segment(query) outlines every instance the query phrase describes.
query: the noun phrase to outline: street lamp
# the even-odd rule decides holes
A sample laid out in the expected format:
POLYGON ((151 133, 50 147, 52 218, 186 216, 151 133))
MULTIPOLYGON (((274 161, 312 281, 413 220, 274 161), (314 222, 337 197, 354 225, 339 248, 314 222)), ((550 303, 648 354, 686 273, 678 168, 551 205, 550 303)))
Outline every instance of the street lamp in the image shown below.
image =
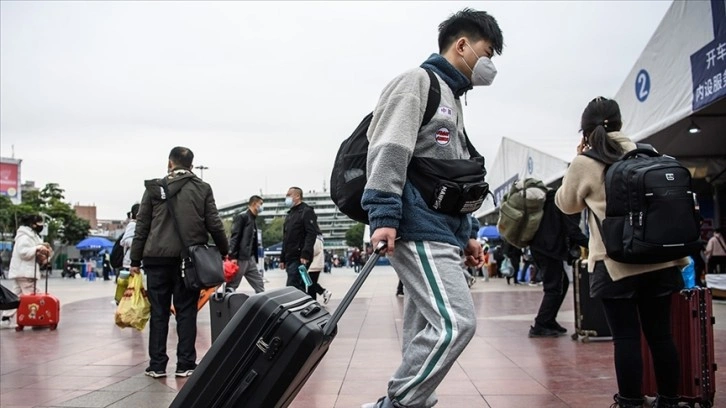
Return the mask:
POLYGON ((210 169, 209 168, 209 167, 202 165, 200 165, 193 168, 200 170, 200 177, 203 181, 203 174, 204 170, 210 169))

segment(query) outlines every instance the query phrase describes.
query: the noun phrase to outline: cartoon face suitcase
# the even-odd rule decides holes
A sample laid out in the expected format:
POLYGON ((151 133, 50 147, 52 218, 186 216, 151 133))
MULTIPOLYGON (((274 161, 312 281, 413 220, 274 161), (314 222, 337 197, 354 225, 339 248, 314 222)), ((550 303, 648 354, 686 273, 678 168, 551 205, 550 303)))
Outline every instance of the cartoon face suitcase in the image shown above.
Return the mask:
MULTIPOLYGON (((60 317, 60 302, 55 296, 48 294, 48 277, 46 274, 45 293, 37 293, 34 280, 34 294, 20 295, 20 304, 17 311, 16 318, 16 331, 22 331, 25 326, 42 327, 48 327, 52 330, 56 329, 58 325, 60 317)), ((36 274, 37 272, 37 262, 36 264, 36 274)))
POLYGON ((219 336, 174 400, 169 408, 239 408, 244 407, 285 408, 291 403, 326 353, 337 332, 337 322, 350 304, 378 259, 379 248, 366 265, 332 316, 315 301, 302 291, 289 287, 263 292, 249 297, 219 336))

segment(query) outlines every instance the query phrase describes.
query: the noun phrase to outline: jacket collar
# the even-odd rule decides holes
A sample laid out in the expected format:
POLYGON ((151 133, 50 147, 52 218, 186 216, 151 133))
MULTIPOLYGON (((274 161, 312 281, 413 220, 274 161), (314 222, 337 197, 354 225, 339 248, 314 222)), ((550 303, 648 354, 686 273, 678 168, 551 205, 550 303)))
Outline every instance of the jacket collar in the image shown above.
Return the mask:
POLYGON ((470 80, 443 57, 439 54, 434 53, 420 66, 423 68, 428 69, 438 74, 451 89, 457 99, 467 91, 473 88, 470 80))
POLYGON ((299 202, 301 203, 297 205, 290 208, 288 212, 289 213, 294 212, 292 211, 297 211, 301 209, 306 205, 304 201, 303 202, 299 202))

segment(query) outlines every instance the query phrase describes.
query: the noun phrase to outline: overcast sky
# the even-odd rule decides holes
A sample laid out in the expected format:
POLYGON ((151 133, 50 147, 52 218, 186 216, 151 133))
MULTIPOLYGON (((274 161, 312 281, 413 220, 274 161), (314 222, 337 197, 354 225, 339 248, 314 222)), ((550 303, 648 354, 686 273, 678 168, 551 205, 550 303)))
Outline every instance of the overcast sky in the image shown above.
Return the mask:
POLYGON ((328 184, 335 154, 340 144, 374 106, 383 87, 397 74, 417 66, 437 49, 437 25, 452 13, 466 6, 491 12, 504 32, 504 54, 493 60, 499 72, 492 86, 469 91, 464 113, 468 134, 491 166, 503 135, 570 161, 578 141, 579 117, 587 102, 597 95, 614 96, 669 7, 670 1, 540 2, 292 2, 59 2, 1 1, 0 10, 0 155, 22 158, 22 180, 34 180, 37 185, 59 182, 70 202, 97 205, 99 218, 121 219, 143 192, 143 180, 163 176, 170 148, 181 144, 195 151, 195 164, 208 166, 203 178, 213 186, 218 206, 246 199, 252 194, 284 193, 290 185, 318 191, 328 184))

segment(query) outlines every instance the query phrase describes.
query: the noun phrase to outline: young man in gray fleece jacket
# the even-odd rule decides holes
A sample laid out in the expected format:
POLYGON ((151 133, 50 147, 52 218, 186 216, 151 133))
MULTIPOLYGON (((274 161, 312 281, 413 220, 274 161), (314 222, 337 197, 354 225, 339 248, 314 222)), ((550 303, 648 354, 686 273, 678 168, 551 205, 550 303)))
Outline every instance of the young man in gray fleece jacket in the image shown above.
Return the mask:
POLYGON ((380 241, 387 241, 386 251, 406 291, 403 321, 403 361, 389 382, 387 395, 375 403, 365 404, 363 408, 419 407, 428 408, 437 404, 435 390, 474 334, 476 325, 474 305, 462 270, 462 261, 471 266, 480 267, 485 259, 476 238, 479 223, 470 215, 449 215, 432 210, 407 177, 408 166, 412 156, 442 159, 466 159, 470 157, 466 142, 460 97, 474 86, 491 84, 496 72, 491 60, 494 54, 501 54, 503 43, 502 33, 495 19, 485 12, 465 9, 453 15, 439 26, 439 54, 433 54, 419 67, 404 73, 396 78, 383 90, 368 131, 369 146, 367 168, 368 179, 362 201, 363 208, 368 212, 372 234, 371 241, 375 248, 380 241), (430 85, 425 68, 435 73, 440 85, 441 95, 439 107, 429 123, 421 127, 430 85))

